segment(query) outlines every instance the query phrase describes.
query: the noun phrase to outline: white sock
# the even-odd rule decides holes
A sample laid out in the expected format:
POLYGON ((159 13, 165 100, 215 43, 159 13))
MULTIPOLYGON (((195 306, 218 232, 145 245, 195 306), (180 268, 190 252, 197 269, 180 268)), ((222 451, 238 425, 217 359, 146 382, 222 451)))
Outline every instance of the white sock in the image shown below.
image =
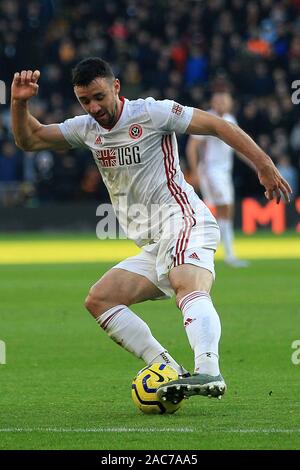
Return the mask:
POLYGON ((179 375, 181 375, 187 373, 188 371, 176 362, 168 352, 169 351, 164 350, 164 351, 150 361, 150 365, 154 363, 162 363, 170 366, 177 371, 179 375))
POLYGON ((223 244, 224 248, 225 259, 235 258, 235 256, 233 246, 234 233, 233 230, 233 224, 232 220, 228 219, 218 219, 218 223, 220 228, 221 236, 221 240, 223 244))
POLYGON ((195 360, 195 373, 203 373, 215 376, 220 373, 218 361, 218 345, 221 334, 221 326, 219 317, 215 309, 208 293, 199 291, 194 291, 183 297, 179 303, 179 307, 183 314, 184 324, 190 345, 194 352, 195 360))
POLYGON ((100 316, 96 318, 97 323, 102 327, 115 342, 128 351, 134 354, 135 356, 144 360, 146 364, 150 364, 157 362, 168 364, 175 368, 178 372, 182 373, 182 369, 172 357, 168 353, 164 347, 153 337, 148 325, 125 305, 118 305, 108 310, 100 316))

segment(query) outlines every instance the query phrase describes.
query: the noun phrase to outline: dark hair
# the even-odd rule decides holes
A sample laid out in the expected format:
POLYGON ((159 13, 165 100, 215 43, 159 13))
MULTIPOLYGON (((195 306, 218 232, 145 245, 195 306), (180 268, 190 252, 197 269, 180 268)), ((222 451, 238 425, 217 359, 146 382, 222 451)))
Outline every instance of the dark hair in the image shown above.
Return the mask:
POLYGON ((98 77, 111 79, 115 79, 114 74, 109 64, 105 61, 99 58, 95 57, 90 57, 79 62, 72 71, 72 82, 73 86, 88 86, 94 79, 98 77))

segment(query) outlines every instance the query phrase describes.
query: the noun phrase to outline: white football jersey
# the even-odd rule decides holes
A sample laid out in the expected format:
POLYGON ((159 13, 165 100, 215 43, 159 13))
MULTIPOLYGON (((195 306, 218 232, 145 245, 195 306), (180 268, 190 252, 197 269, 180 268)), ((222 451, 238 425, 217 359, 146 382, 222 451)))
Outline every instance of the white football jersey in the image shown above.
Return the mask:
MULTIPOLYGON (((193 137, 204 142, 204 148, 201 154, 201 158, 199 164, 202 172, 206 172, 211 174, 215 172, 231 171, 233 166, 233 156, 234 150, 230 146, 220 139, 216 137, 212 136, 206 136, 194 135, 193 137)), ((226 112, 221 118, 225 120, 234 124, 238 124, 234 116, 226 112)), ((213 110, 209 110, 208 112, 217 116, 217 113, 213 110)))
POLYGON ((77 116, 67 120, 59 125, 64 137, 72 147, 82 147, 90 149, 107 188, 115 211, 121 225, 127 237, 133 240, 139 246, 159 240, 161 225, 164 221, 173 216, 179 219, 192 218, 197 208, 204 204, 195 193, 193 189, 185 180, 179 164, 178 150, 175 132, 181 133, 185 132, 192 118, 193 108, 183 106, 171 100, 157 101, 151 98, 130 101, 122 98, 123 104, 123 109, 118 121, 112 129, 108 130, 100 126, 98 122, 89 115, 77 116))

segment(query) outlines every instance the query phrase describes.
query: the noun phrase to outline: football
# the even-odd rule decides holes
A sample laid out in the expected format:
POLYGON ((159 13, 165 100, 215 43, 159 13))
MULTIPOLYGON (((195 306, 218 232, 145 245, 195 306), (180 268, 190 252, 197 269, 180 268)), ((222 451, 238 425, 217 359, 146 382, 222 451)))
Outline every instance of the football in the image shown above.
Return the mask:
POLYGON ((132 398, 135 405, 143 412, 147 414, 155 414, 174 413, 180 408, 182 401, 176 404, 160 401, 156 394, 158 387, 178 378, 178 372, 170 366, 160 363, 154 363, 138 372, 132 383, 132 398))

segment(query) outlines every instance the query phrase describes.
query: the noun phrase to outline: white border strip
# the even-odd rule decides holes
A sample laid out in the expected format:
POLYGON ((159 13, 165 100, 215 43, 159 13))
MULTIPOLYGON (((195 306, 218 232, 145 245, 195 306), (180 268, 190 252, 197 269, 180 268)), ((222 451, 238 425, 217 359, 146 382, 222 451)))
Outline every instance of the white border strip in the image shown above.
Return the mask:
POLYGON ((300 429, 282 429, 278 428, 260 429, 208 429, 204 428, 200 429, 190 428, 128 428, 124 427, 116 428, 77 428, 37 427, 35 428, 0 428, 0 433, 126 433, 130 432, 132 433, 136 432, 151 433, 198 433, 220 433, 255 434, 277 434, 284 433, 289 434, 300 433, 300 429))
POLYGON ((36 432, 53 433, 124 433, 133 432, 156 433, 162 432, 191 433, 196 431, 192 428, 125 428, 127 427, 119 428, 60 428, 48 428, 39 427, 35 428, 0 428, 0 433, 32 433, 36 432))
POLYGON ((285 429, 272 428, 268 429, 228 429, 220 430, 220 432, 229 433, 242 433, 240 434, 247 433, 266 433, 264 434, 273 433, 300 433, 300 429, 285 429))

